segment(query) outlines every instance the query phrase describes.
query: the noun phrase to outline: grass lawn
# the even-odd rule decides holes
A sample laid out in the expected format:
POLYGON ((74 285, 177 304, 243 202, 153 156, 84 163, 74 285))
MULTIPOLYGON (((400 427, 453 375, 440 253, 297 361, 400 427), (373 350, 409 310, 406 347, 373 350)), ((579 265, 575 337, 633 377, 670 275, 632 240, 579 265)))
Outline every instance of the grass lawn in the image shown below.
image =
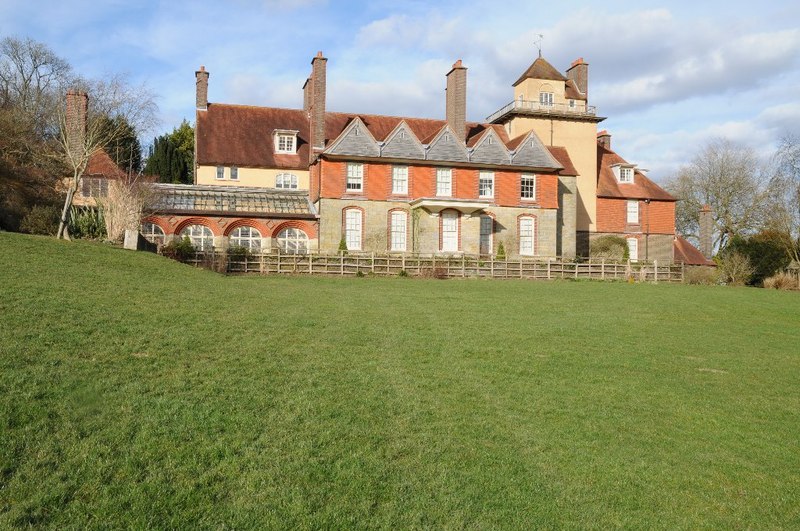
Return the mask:
POLYGON ((101 245, 0 233, 0 528, 35 525, 45 527, 283 528, 287 527, 650 528, 800 528, 800 294, 757 289, 588 282, 551 282, 385 278, 225 277, 143 253, 128 252, 101 245))

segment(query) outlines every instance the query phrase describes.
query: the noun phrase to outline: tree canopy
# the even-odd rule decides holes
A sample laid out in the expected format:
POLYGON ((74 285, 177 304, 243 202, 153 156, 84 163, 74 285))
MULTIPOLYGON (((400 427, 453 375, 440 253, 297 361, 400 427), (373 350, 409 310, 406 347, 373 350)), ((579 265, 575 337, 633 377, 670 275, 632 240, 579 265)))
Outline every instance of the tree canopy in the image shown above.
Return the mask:
POLYGON ((144 170, 146 174, 159 176, 160 182, 192 184, 193 180, 194 134, 194 128, 184 119, 181 124, 171 132, 155 138, 144 170))

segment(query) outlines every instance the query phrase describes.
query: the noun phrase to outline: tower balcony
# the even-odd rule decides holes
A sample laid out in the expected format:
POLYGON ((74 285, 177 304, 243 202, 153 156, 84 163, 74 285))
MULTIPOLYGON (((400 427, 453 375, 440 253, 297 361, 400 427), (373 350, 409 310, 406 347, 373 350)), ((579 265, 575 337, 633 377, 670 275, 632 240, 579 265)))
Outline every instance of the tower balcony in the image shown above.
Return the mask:
POLYGON ((514 100, 487 117, 486 121, 490 123, 498 123, 503 121, 507 117, 511 115, 526 115, 542 117, 550 116, 592 121, 599 122, 605 119, 604 117, 598 117, 596 113, 596 107, 587 105, 581 101, 575 101, 571 104, 567 103, 543 103, 539 101, 525 100, 514 100))

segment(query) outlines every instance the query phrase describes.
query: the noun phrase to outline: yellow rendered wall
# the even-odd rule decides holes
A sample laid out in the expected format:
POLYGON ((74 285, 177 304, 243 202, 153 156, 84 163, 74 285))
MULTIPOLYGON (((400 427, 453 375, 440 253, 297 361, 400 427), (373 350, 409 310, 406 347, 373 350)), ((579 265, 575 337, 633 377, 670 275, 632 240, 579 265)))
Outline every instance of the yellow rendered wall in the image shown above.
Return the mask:
POLYGON ((276 186, 276 177, 278 174, 289 173, 297 176, 298 190, 308 190, 309 186, 309 172, 306 170, 293 170, 248 168, 238 167, 238 180, 230 180, 230 167, 225 167, 224 179, 220 180, 216 178, 216 166, 199 166, 197 170, 197 177, 196 184, 201 185, 235 186, 250 187, 267 187, 271 188, 276 186))
POLYGON ((513 138, 533 130, 545 145, 565 147, 579 175, 577 179, 578 200, 576 206, 578 231, 596 231, 597 152, 596 125, 593 121, 582 121, 554 118, 537 118, 516 116, 509 123, 510 131, 509 136, 513 138))
MULTIPOLYGON (((552 80, 540 80, 528 78, 514 88, 514 97, 515 101, 519 101, 521 94, 523 101, 539 102, 539 92, 553 92, 553 103, 558 107, 563 109, 562 105, 568 105, 568 100, 565 96, 565 82, 552 80)), ((586 102, 582 100, 575 100, 575 105, 574 109, 577 111, 585 111, 586 107, 586 102)))

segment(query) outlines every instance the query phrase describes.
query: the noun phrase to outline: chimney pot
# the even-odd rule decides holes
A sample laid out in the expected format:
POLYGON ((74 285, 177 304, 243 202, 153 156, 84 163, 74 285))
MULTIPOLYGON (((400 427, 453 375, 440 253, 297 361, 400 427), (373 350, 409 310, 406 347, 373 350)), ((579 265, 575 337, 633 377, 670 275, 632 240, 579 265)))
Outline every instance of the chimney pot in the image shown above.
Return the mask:
POLYGON ((606 130, 601 130, 597 135, 597 142, 603 147, 608 150, 611 150, 611 134, 606 130))
POLYGON ((581 93, 586 96, 588 105, 588 62, 587 64, 581 56, 573 62, 567 72, 567 78, 573 81, 581 93))

